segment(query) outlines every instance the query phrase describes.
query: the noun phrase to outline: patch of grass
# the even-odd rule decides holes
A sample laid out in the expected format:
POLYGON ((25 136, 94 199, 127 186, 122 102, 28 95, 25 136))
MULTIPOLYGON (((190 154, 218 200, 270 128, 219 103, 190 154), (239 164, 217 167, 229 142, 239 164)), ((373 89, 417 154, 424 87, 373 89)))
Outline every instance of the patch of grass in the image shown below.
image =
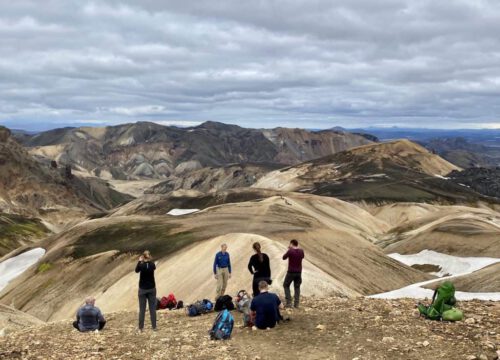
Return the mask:
POLYGON ((0 256, 18 247, 21 241, 40 238, 49 233, 49 230, 43 225, 39 219, 28 218, 18 215, 0 213, 0 256))
POLYGON ((176 232, 176 225, 153 222, 128 222, 130 223, 116 224, 102 227, 94 230, 80 237, 73 246, 73 258, 80 258, 112 250, 117 250, 121 253, 126 253, 130 252, 135 253, 141 252, 146 249, 150 250, 155 258, 162 257, 178 250, 198 240, 191 232, 176 232))
POLYGON ((50 270, 54 266, 50 263, 44 263, 40 264, 37 270, 38 273, 42 273, 50 270))

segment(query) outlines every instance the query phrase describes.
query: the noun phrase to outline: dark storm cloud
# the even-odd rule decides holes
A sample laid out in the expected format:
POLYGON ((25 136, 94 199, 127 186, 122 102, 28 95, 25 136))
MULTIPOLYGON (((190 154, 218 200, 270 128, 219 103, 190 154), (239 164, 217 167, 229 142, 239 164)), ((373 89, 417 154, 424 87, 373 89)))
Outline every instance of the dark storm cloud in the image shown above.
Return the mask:
POLYGON ((297 1, 109 1, 25 1, 0 1, 0 122, 17 125, 29 124, 110 123, 145 120, 192 124, 210 119, 257 127, 279 125, 311 127, 385 125, 472 127, 500 125, 500 4, 493 1, 395 1, 391 0, 297 1))

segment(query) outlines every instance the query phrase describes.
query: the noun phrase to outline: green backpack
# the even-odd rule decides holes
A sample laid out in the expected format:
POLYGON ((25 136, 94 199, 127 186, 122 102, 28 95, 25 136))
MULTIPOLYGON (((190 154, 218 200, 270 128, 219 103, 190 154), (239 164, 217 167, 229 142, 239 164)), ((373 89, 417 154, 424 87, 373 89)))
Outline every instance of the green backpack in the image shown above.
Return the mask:
MULTIPOLYGON (((455 288, 453 283, 446 281, 440 286, 435 290, 432 301, 431 305, 427 307, 422 304, 418 304, 419 313, 429 319, 435 320, 439 320, 458 321, 458 320, 450 320, 459 317, 457 311, 461 313, 462 312, 453 308, 456 302, 455 296, 455 288), (443 314, 448 311, 453 310, 457 310, 450 313, 448 313, 446 317, 450 319, 444 319, 443 314)), ((460 320, 463 318, 463 313, 461 317, 460 320)))
POLYGON ((463 313, 461 310, 454 308, 452 308, 452 309, 444 311, 442 315, 442 320, 447 321, 459 321, 463 320, 463 313))

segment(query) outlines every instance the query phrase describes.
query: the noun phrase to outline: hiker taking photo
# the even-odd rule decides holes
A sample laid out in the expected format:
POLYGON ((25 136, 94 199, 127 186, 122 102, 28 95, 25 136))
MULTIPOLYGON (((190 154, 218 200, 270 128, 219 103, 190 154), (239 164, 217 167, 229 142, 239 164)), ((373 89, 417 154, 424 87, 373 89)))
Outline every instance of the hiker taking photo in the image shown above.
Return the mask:
POLYGON ((213 271, 216 281, 217 279, 216 295, 216 299, 224 295, 226 290, 228 281, 231 277, 231 263, 229 254, 227 251, 227 245, 222 243, 221 247, 221 251, 216 254, 215 257, 213 267, 213 271))
POLYGON ((304 251, 300 248, 297 240, 294 239, 290 241, 288 250, 283 256, 283 260, 288 260, 288 270, 283 284, 286 300, 286 307, 292 307, 292 299, 290 290, 290 286, 293 281, 294 285, 294 307, 297 308, 299 307, 300 297, 300 288, 302 281, 302 261, 304 257, 304 251))
POLYGON ((152 328, 155 332, 157 327, 156 320, 156 287, 154 273, 156 268, 155 264, 152 260, 152 256, 147 249, 139 258, 135 271, 136 273, 140 273, 139 282, 138 299, 139 297, 139 331, 143 332, 146 308, 146 303, 148 303, 152 328))
POLYGON ((271 284, 271 276, 270 261, 268 255, 261 252, 261 246, 259 242, 255 242, 252 247, 255 252, 251 257, 248 264, 248 269, 253 276, 253 281, 252 285, 253 291, 253 298, 260 294, 259 285, 259 281, 265 281, 269 284, 271 284))

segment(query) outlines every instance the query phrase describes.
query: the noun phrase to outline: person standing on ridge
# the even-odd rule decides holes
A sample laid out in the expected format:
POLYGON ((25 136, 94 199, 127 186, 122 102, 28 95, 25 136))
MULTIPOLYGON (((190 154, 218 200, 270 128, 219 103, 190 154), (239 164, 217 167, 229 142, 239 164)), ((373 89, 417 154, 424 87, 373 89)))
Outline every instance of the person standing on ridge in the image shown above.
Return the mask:
POLYGON ((151 323, 153 331, 156 331, 156 289, 154 273, 156 268, 155 264, 152 260, 152 256, 147 249, 140 257, 136 267, 135 272, 140 274, 138 297, 139 299, 139 331, 143 332, 145 317, 146 307, 146 303, 148 301, 151 323))
POLYGON ((215 257, 213 267, 213 271, 215 278, 217 281, 216 295, 216 299, 225 294, 226 289, 228 281, 231 277, 231 265, 229 253, 227 251, 227 245, 222 243, 221 247, 221 251, 216 254, 215 257))
POLYGON ((253 298, 260 294, 259 285, 259 281, 265 281, 269 284, 271 284, 271 275, 270 262, 269 258, 267 254, 261 252, 261 246, 259 242, 255 242, 253 245, 253 248, 256 254, 252 255, 249 261, 248 265, 248 269, 253 276, 253 281, 252 285, 253 291, 253 298))
POLYGON ((300 288, 302 281, 302 261, 304 257, 304 251, 298 247, 298 241, 294 239, 290 241, 288 250, 283 256, 283 260, 288 260, 288 270, 283 284, 285 293, 286 301, 286 307, 292 307, 292 299, 290 291, 290 286, 293 281, 294 285, 294 307, 297 308, 299 307, 300 297, 300 288))

